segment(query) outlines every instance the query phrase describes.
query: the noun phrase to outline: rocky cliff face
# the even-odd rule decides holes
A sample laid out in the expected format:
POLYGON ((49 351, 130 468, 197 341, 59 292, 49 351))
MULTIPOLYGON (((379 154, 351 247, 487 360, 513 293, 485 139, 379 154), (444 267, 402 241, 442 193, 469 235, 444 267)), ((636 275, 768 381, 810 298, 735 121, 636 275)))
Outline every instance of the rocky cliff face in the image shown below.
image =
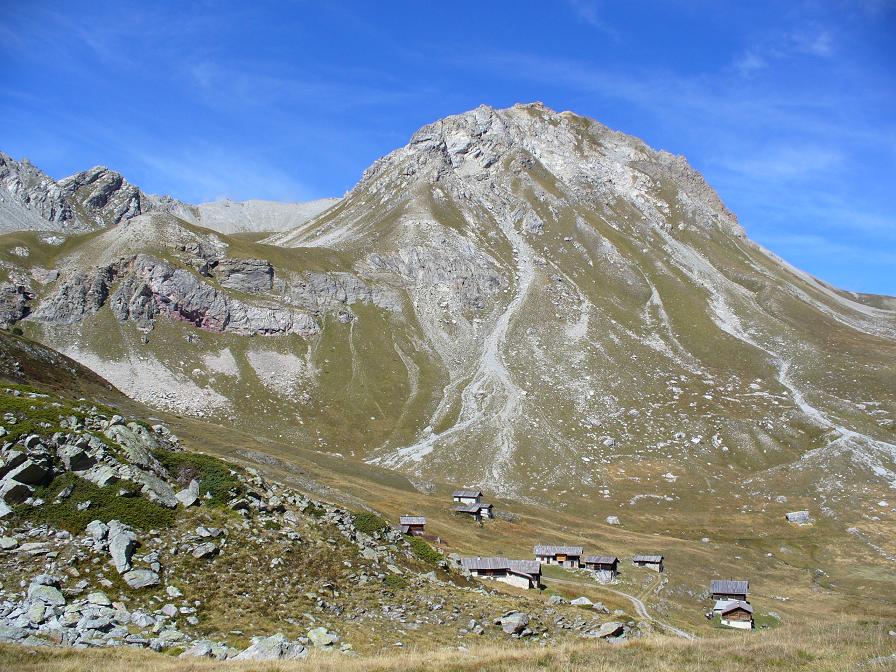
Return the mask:
POLYGON ((147 212, 166 212, 182 215, 190 214, 190 206, 168 197, 149 196, 125 180, 123 176, 104 167, 95 167, 57 182, 25 160, 20 163, 0 152, 0 226, 2 232, 21 230, 48 230, 64 232, 81 232, 118 224, 147 212))

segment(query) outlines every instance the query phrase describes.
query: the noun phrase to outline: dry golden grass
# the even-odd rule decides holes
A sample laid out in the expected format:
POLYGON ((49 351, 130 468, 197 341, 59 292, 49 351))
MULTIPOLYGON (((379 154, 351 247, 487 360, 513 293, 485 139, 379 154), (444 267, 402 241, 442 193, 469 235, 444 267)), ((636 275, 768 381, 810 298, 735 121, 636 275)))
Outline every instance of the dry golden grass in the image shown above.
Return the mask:
POLYGON ((216 670, 280 672, 313 670, 323 672, 529 672, 548 670, 564 670, 568 672, 675 672, 683 670, 694 672, 790 672, 798 671, 837 672, 848 670, 866 670, 877 672, 896 669, 896 639, 887 634, 887 627, 850 620, 820 622, 759 633, 728 631, 692 642, 670 637, 653 637, 618 645, 595 641, 574 642, 551 648, 515 643, 474 647, 464 652, 453 648, 388 652, 378 656, 351 658, 338 654, 315 653, 306 661, 285 663, 231 662, 174 658, 160 654, 121 649, 104 650, 32 649, 7 645, 0 646, 0 669, 25 672, 201 672, 216 670))

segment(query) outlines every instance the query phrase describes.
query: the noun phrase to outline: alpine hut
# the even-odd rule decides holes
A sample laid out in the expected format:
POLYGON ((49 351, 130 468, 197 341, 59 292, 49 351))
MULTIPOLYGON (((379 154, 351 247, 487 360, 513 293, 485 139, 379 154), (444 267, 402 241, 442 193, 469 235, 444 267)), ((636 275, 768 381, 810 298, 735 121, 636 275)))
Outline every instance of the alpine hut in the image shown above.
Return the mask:
POLYGON ((461 559, 461 565, 475 577, 497 580, 523 589, 540 588, 541 566, 538 561, 526 560, 511 560, 501 557, 473 557, 461 559))
POLYGON ((463 504, 458 504, 453 507, 453 511, 459 515, 469 515, 478 521, 484 518, 494 518, 493 505, 480 502, 479 503, 463 504))
POLYGON ((711 595, 714 600, 737 601, 747 602, 749 586, 749 581, 745 580, 728 580, 716 579, 711 581, 710 588, 711 595))
POLYGON ((721 610, 720 619, 721 624, 728 627, 742 629, 751 629, 754 627, 753 612, 753 608, 748 602, 739 601, 731 601, 721 610))
POLYGON ((402 533, 415 536, 424 536, 426 520, 425 517, 419 516, 401 516, 399 520, 399 528, 402 533))
POLYGON ((635 566, 647 568, 660 573, 664 571, 664 563, 663 565, 664 557, 661 555, 635 555, 633 558, 633 563, 635 566))
POLYGON ((619 559, 614 556, 585 556, 583 562, 585 568, 592 571, 596 579, 604 584, 613 581, 618 573, 618 567, 619 559))
POLYGON ((479 489, 458 489, 453 492, 452 496, 454 503, 465 504, 476 504, 480 502, 483 494, 479 489))
POLYGON ((579 568, 581 565, 581 558, 583 551, 583 547, 569 546, 537 545, 534 549, 534 554, 537 561, 542 564, 555 565, 572 568, 579 568))

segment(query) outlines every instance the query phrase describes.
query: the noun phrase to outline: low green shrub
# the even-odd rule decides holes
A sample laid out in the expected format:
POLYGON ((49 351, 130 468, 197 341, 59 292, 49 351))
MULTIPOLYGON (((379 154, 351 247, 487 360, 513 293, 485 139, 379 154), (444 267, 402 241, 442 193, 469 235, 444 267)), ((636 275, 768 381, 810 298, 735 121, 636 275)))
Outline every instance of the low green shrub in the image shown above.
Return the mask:
POLYGON ((422 561, 429 564, 435 564, 443 559, 442 553, 432 548, 425 540, 420 537, 414 536, 408 536, 407 539, 415 556, 422 561))
POLYGON ((167 528, 174 524, 176 513, 139 495, 140 485, 124 481, 100 487, 73 474, 65 474, 56 478, 48 485, 37 488, 34 496, 45 500, 41 506, 20 505, 15 508, 15 513, 18 518, 37 524, 47 524, 76 534, 82 532, 90 521, 97 519, 107 522, 116 519, 135 528, 143 530, 167 528), (72 493, 65 499, 56 501, 57 495, 68 486, 73 486, 72 493), (90 501, 90 506, 86 510, 78 510, 78 505, 90 501), (119 494, 123 489, 127 494, 119 494))
POLYGON ((372 512, 362 511, 353 513, 353 524, 356 530, 373 536, 377 535, 390 527, 384 519, 372 512))
POLYGON ((154 451, 155 456, 177 482, 185 487, 194 479, 198 480, 200 485, 200 494, 203 498, 203 504, 221 508, 225 508, 232 497, 231 491, 241 491, 240 481, 231 473, 232 469, 228 464, 216 458, 206 455, 190 452, 176 452, 163 449, 154 451), (210 493, 211 499, 205 499, 206 493, 210 493))
POLYGON ((307 505, 303 510, 303 514, 308 515, 315 518, 321 518, 327 511, 321 506, 312 502, 307 505))
POLYGON ((403 577, 396 574, 389 574, 384 578, 384 583, 387 588, 394 590, 399 590, 407 587, 409 582, 403 577))

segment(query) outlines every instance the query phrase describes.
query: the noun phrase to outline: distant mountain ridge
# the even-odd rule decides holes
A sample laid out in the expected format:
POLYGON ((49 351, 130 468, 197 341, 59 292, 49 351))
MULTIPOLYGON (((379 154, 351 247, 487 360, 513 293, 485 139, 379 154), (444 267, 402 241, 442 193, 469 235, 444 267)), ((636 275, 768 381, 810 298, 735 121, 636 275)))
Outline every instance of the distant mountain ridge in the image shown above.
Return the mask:
POLYGON ((254 200, 238 202, 227 199, 195 205, 188 204, 168 196, 149 195, 127 181, 122 175, 103 166, 98 166, 56 181, 26 160, 18 161, 0 151, 0 232, 25 231, 51 231, 63 233, 81 233, 115 225, 150 212, 171 214, 193 224, 224 233, 280 231, 299 225, 335 204, 339 199, 320 199, 308 202, 288 203, 254 200))

